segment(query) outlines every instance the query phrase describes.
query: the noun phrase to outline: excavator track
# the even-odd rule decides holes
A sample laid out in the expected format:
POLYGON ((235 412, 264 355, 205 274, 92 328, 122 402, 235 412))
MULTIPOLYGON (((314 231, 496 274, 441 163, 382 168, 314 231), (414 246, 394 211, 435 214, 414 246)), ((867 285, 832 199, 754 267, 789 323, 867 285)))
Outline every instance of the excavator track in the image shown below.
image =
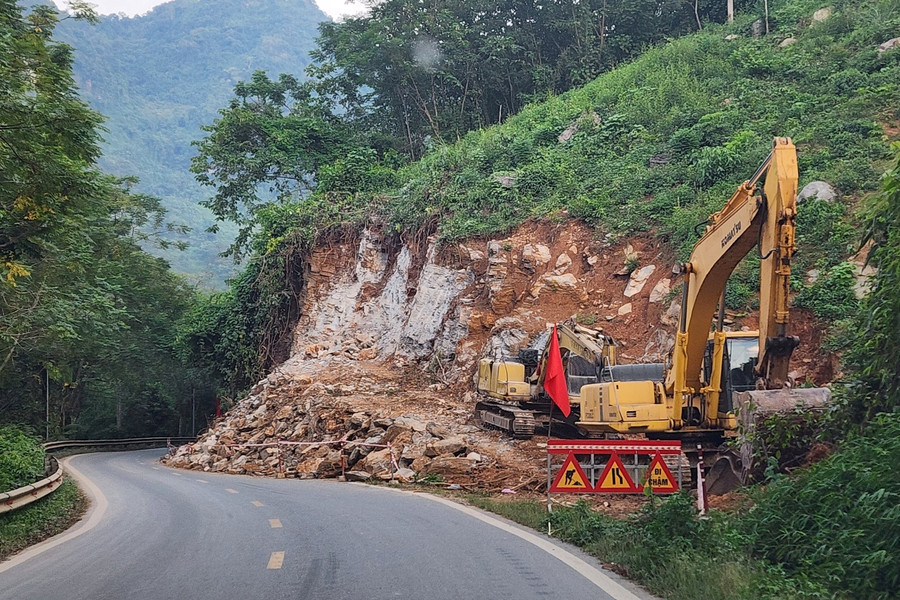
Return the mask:
POLYGON ((481 428, 492 428, 504 431, 516 438, 523 439, 530 439, 535 433, 535 419, 532 411, 508 404, 495 402, 477 402, 475 409, 475 418, 477 425, 481 428))

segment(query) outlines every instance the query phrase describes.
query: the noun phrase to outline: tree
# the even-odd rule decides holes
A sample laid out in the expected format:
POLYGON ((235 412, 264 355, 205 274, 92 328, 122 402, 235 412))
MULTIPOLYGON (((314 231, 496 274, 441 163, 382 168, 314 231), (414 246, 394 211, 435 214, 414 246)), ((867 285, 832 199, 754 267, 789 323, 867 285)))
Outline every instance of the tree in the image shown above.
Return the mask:
POLYGON ((213 124, 202 129, 210 134, 195 144, 199 153, 192 161, 191 170, 202 184, 217 188, 214 197, 202 203, 213 211, 218 221, 232 221, 240 227, 238 235, 228 252, 239 259, 245 254, 260 209, 273 203, 283 203, 298 199, 308 192, 314 181, 317 169, 345 155, 353 145, 354 135, 345 122, 334 114, 328 101, 306 84, 301 83, 291 76, 282 74, 277 81, 270 80, 262 71, 254 73, 250 81, 235 85, 235 96, 213 124))
POLYGON ((131 193, 133 179, 117 180, 96 170, 100 117, 80 100, 71 77, 71 48, 51 39, 59 15, 47 6, 36 6, 27 15, 10 0, 0 0, 0 420, 44 426, 44 403, 49 397, 50 429, 55 435, 72 429, 89 436, 100 431, 123 434, 155 430, 175 420, 178 400, 192 384, 191 373, 175 356, 175 327, 195 295, 161 260, 144 253, 138 243, 151 243, 165 226, 159 199, 131 193), (143 424, 116 419, 128 413, 154 416, 143 424), (89 415, 91 427, 82 427, 81 415, 89 415))

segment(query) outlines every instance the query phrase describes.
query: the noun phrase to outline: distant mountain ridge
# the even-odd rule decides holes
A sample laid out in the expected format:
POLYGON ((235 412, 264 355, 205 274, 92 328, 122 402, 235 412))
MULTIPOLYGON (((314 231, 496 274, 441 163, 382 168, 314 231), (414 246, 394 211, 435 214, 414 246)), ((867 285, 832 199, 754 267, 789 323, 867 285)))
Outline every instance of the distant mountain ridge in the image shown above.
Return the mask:
POLYGON ((54 37, 75 47, 74 73, 84 99, 107 118, 102 169, 117 176, 136 175, 141 181, 136 190, 160 196, 169 210, 169 219, 191 225, 190 247, 186 252, 162 251, 176 270, 195 276, 202 282, 220 286, 233 267, 228 260, 217 256, 230 242, 230 230, 214 235, 204 231, 212 222, 212 215, 196 203, 212 193, 196 183, 188 170, 193 150, 190 143, 203 136, 200 126, 210 124, 231 96, 234 85, 261 68, 274 76, 282 72, 301 76, 310 59, 307 53, 314 48, 318 24, 329 19, 311 0, 173 0, 137 17, 104 16, 97 26, 74 20, 61 21, 54 37))

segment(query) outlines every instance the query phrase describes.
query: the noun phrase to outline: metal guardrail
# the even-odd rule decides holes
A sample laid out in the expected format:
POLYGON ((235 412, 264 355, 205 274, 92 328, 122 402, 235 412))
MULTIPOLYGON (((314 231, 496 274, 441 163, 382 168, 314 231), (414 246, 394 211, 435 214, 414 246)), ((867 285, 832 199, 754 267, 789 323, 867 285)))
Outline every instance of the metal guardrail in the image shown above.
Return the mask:
MULTIPOLYGON (((47 477, 32 484, 0 494, 0 514, 12 511, 31 503, 49 494, 59 487, 62 480, 63 470, 55 457, 49 455, 46 472, 47 477)), ((179 445, 191 442, 196 438, 180 437, 148 437, 139 438, 104 440, 62 440, 43 444, 46 453, 62 450, 78 448, 92 448, 111 447, 179 445)))

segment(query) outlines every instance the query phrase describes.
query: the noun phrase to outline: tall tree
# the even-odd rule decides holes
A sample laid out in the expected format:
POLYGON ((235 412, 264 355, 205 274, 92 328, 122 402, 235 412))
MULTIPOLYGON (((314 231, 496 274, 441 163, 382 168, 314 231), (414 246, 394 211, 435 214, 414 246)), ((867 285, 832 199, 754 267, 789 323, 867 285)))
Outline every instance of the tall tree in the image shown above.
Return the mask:
MULTIPOLYGON (((172 427, 178 399, 189 385, 189 373, 174 354, 175 326, 194 294, 160 261, 143 252, 138 243, 150 243, 164 226, 158 199, 130 194, 130 181, 117 180, 97 172, 99 115, 79 99, 71 74, 71 48, 53 40, 52 34, 59 15, 47 6, 36 6, 27 15, 11 0, 0 0, 0 419, 43 425, 46 401, 51 411, 49 428, 56 433, 79 425, 82 414, 94 414, 92 423, 112 433, 150 432, 172 427), (163 415, 154 409, 154 419, 116 423, 116 408, 135 409, 144 401, 168 407, 163 415)), ((78 6, 82 18, 95 18, 78 6)))

